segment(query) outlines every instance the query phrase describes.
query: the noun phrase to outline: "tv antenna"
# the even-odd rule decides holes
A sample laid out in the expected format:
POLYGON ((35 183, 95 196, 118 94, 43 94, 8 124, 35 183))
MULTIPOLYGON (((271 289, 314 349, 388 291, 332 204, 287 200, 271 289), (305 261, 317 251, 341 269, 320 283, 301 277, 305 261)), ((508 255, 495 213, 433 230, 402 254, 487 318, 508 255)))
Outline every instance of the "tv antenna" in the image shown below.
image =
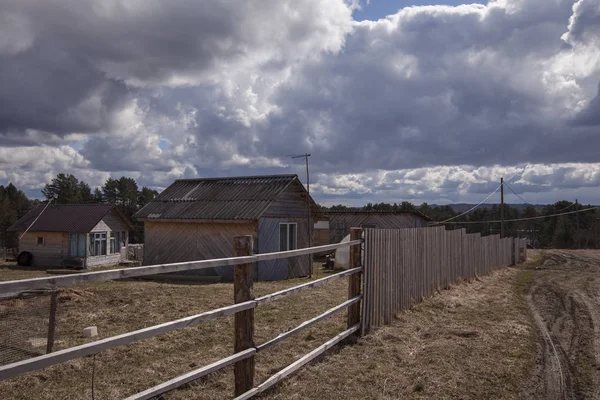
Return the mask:
MULTIPOLYGON (((312 225, 311 210, 310 194, 309 177, 309 169, 308 158, 312 154, 307 153, 300 155, 287 155, 293 159, 303 158, 305 159, 307 182, 307 194, 306 198, 307 204, 307 210, 308 234, 309 246, 307 247, 312 247, 313 242, 312 233, 312 228, 311 223, 312 225)), ((309 278, 312 278, 312 274, 313 264, 312 266, 313 258, 310 254, 309 261, 310 265, 309 266, 309 278)))
POLYGON ((310 193, 309 173, 309 167, 308 158, 309 156, 310 158, 311 154, 306 153, 302 155, 289 155, 287 156, 293 158, 291 159, 305 158, 306 171, 307 179, 307 191, 309 195, 310 193))

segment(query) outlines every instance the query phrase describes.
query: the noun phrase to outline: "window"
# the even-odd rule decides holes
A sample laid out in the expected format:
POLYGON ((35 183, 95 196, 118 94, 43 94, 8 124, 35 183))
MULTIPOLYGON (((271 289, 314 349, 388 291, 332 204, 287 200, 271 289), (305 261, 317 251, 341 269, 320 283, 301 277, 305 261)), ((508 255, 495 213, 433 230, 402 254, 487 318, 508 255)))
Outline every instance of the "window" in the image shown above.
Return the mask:
POLYGON ((117 247, 115 241, 115 232, 110 232, 110 254, 114 254, 115 252, 115 248, 117 247))
POLYGON ((85 234, 69 233, 69 256, 74 257, 85 257, 85 241, 86 239, 85 234))
POLYGON ((92 256, 107 255, 107 232, 95 232, 89 234, 89 255, 92 256))
POLYGON ((37 237, 37 246, 43 246, 44 244, 44 237, 37 237))
POLYGON ((297 249, 297 223, 280 223, 280 251, 294 250, 297 249))
POLYGON ((120 248, 122 247, 121 242, 121 238, 122 232, 111 232, 110 235, 110 254, 115 254, 120 252, 120 248))

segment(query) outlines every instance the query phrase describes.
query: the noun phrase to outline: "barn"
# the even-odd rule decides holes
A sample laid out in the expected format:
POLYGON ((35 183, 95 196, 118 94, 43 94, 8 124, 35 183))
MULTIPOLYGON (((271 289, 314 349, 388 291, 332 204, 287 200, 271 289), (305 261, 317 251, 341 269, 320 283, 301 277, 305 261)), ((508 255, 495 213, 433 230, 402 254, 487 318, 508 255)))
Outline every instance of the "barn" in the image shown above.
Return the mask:
MULTIPOLYGON (((144 222, 144 233, 145 239, 143 264, 148 265, 233 257, 233 237, 239 235, 251 235, 255 238, 254 253, 267 253, 309 247, 312 233, 312 222, 317 210, 316 205, 296 175, 258 176, 191 179, 177 180, 152 201, 135 214, 135 218, 144 222)), ((255 280, 281 280, 309 275, 312 257, 308 255, 286 259, 258 262, 255 274, 255 280)), ((233 267, 226 266, 182 273, 188 275, 218 277, 222 280, 233 280, 233 267)))
POLYGON ((329 243, 339 243, 345 236, 349 235, 351 227, 373 228, 384 229, 394 229, 413 228, 426 226, 432 219, 417 211, 369 211, 362 209, 345 209, 343 210, 331 210, 327 211, 329 223, 329 243))
POLYGON ((104 204, 40 204, 25 215, 7 230, 12 231, 17 231, 20 237, 19 244, 19 254, 26 252, 30 254, 30 260, 24 264, 41 267, 64 266, 92 267, 119 264, 120 260, 120 248, 128 244, 128 232, 134 229, 130 221, 112 205, 104 204))

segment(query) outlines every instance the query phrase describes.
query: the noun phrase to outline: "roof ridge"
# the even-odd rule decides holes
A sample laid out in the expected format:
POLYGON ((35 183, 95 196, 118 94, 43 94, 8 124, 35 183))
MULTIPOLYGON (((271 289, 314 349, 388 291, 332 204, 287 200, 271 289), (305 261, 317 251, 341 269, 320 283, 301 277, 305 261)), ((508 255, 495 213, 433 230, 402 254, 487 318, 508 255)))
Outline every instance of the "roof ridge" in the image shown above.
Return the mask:
POLYGON ((282 178, 296 178, 298 174, 275 174, 273 175, 261 175, 239 176, 224 177, 196 178, 192 178, 176 179, 175 182, 196 181, 205 181, 226 180, 230 180, 253 179, 259 179, 282 178))

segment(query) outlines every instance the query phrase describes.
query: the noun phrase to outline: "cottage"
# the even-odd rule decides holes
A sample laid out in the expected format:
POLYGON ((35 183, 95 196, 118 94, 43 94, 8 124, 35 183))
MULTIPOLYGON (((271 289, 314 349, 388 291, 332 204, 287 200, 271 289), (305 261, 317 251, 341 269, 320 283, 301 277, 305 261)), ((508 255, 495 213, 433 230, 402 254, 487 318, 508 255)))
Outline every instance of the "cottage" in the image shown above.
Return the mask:
POLYGON ((363 209, 345 209, 347 210, 333 211, 331 210, 327 212, 329 219, 329 239, 330 243, 339 243, 345 236, 349 235, 351 227, 373 228, 384 229, 393 229, 414 228, 426 226, 432 219, 417 211, 367 211, 363 209))
MULTIPOLYGON (((233 237, 239 235, 251 235, 255 238, 254 253, 267 253, 309 247, 312 233, 312 222, 309 223, 309 209, 313 217, 317 208, 296 175, 275 175, 271 176, 260 176, 177 180, 152 201, 135 214, 136 218, 144 222, 145 247, 143 264, 147 265, 233 257, 233 237)), ((281 280, 309 275, 312 260, 311 255, 263 262, 258 263, 255 278, 259 280, 281 280)), ((186 271, 185 275, 211 276, 226 280, 233 279, 233 267, 225 266, 195 271, 186 271)))
POLYGON ((92 267, 117 264, 120 260, 120 248, 128 244, 128 232, 134 229, 132 225, 113 205, 101 204, 49 204, 40 204, 29 212, 7 230, 18 232, 19 236, 26 232, 19 241, 19 262, 23 264, 43 267, 62 266, 92 267))

